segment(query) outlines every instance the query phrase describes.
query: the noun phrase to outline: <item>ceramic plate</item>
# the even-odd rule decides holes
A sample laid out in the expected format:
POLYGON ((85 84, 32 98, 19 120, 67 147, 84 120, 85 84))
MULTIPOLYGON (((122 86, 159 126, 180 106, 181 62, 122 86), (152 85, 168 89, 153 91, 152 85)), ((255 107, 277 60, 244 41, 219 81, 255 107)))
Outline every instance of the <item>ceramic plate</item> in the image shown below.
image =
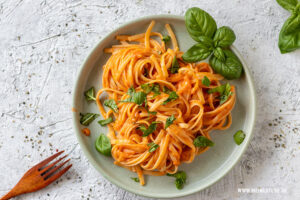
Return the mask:
POLYGON ((110 55, 103 53, 103 49, 117 43, 114 36, 122 34, 133 34, 144 33, 151 20, 155 20, 156 24, 153 30, 162 33, 167 33, 164 26, 167 22, 171 25, 176 35, 181 51, 186 51, 189 47, 195 43, 188 34, 185 27, 184 18, 180 16, 164 15, 157 15, 142 18, 132 21, 124 25, 112 32, 99 42, 90 54, 83 64, 76 82, 73 95, 73 107, 79 111, 73 114, 74 129, 80 145, 86 156, 96 169, 108 180, 122 188, 136 194, 149 197, 162 198, 167 198, 178 197, 191 194, 201 190, 211 185, 223 177, 238 161, 247 147, 251 137, 255 119, 255 93, 251 75, 245 62, 238 52, 236 48, 232 47, 233 50, 243 63, 244 69, 244 73, 241 78, 230 82, 236 86, 237 96, 237 101, 233 111, 232 110, 233 122, 231 128, 224 131, 214 131, 210 134, 216 145, 203 154, 196 157, 193 163, 189 164, 183 164, 178 168, 187 172, 187 182, 182 190, 177 190, 174 184, 174 178, 165 176, 159 177, 145 176, 146 186, 141 186, 129 177, 136 177, 136 174, 113 164, 113 159, 102 155, 96 151, 94 144, 96 139, 100 133, 107 133, 107 128, 99 126, 96 120, 90 124, 91 136, 88 137, 81 133, 82 127, 79 122, 79 112, 86 113, 86 112, 99 113, 98 109, 95 103, 87 103, 83 95, 84 91, 95 85, 96 91, 102 87, 101 81, 102 71, 102 67, 105 63, 110 55), (244 141, 240 146, 236 145, 233 139, 234 133, 241 128, 247 135, 244 141))

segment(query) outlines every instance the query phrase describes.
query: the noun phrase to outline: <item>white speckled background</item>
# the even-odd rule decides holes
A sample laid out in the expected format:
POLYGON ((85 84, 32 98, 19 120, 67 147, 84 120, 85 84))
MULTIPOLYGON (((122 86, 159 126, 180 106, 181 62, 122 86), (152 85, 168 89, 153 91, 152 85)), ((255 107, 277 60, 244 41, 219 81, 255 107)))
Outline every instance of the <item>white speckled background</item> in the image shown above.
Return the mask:
POLYGON ((9 190, 29 167, 52 154, 58 149, 65 149, 70 155, 73 165, 70 171, 56 183, 41 191, 19 197, 14 199, 40 199, 45 200, 76 199, 125 199, 130 200, 147 199, 127 192, 106 181, 89 163, 80 149, 72 129, 71 116, 72 89, 79 69, 85 58, 100 39, 114 29, 125 22, 141 16, 157 14, 172 14, 183 15, 187 8, 197 6, 209 12, 216 20, 219 25, 227 25, 233 28, 237 36, 236 46, 241 52, 252 71, 257 91, 257 102, 258 108, 256 126, 253 139, 247 151, 239 162, 222 180, 205 190, 182 199, 216 200, 233 199, 272 199, 289 200, 300 199, 300 113, 300 50, 282 56, 277 47, 277 41, 280 28, 290 14, 276 4, 276 0, 201 0, 168 0, 160 1, 150 0, 122 1, 112 0, 95 0, 91 1, 83 0, 0 0, 0 130, 0 196, 9 190), (238 188, 269 188, 286 190, 286 193, 275 194, 269 193, 238 193, 238 188))

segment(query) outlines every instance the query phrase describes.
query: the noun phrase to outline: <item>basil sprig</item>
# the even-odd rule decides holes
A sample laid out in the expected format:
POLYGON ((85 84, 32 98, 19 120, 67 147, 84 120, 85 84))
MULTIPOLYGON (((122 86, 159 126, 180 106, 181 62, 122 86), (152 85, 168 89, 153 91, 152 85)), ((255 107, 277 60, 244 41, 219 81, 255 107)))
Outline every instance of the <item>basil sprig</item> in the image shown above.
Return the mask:
POLYGON ((168 172, 167 176, 171 176, 176 178, 175 183, 177 189, 182 189, 184 184, 186 183, 186 173, 183 171, 179 171, 174 174, 169 174, 168 172))
POLYGON ((211 82, 207 76, 204 76, 202 80, 202 84, 208 87, 209 85, 210 87, 211 82))
POLYGON ((187 10, 185 14, 185 21, 186 27, 190 35, 198 44, 193 45, 189 50, 182 55, 182 59, 187 62, 197 62, 205 59, 210 56, 210 64, 215 71, 223 76, 227 79, 236 79, 240 77, 242 73, 242 64, 238 58, 229 48, 233 43, 235 41, 236 37, 232 29, 226 26, 221 27, 218 29, 215 21, 208 13, 201 9, 196 7, 194 7, 187 10))
POLYGON ((170 41, 171 37, 168 35, 164 35, 162 39, 166 44, 168 41, 170 41))
POLYGON ((281 29, 279 36, 278 46, 282 54, 288 53, 300 48, 300 1, 296 0, 277 0, 278 4, 282 6, 285 9, 291 12, 291 16, 286 20, 281 29))
POLYGON ((95 143, 95 147, 97 151, 106 156, 110 156, 111 154, 111 143, 109 139, 106 135, 102 134, 100 134, 100 135, 96 141, 95 143))
POLYGON ((166 105, 167 103, 175 100, 179 98, 177 97, 179 97, 175 91, 171 91, 173 92, 169 92, 169 96, 167 100, 164 101, 162 105, 166 105))
POLYGON ((144 92, 136 92, 134 88, 132 86, 130 89, 129 87, 127 94, 129 94, 130 97, 122 101, 120 101, 118 102, 125 103, 129 103, 127 102, 134 103, 135 103, 139 105, 140 107, 146 100, 147 94, 144 92))
POLYGON ((84 114, 80 113, 80 118, 81 116, 80 121, 80 123, 85 126, 87 126, 92 122, 98 117, 99 117, 99 114, 89 113, 84 114))

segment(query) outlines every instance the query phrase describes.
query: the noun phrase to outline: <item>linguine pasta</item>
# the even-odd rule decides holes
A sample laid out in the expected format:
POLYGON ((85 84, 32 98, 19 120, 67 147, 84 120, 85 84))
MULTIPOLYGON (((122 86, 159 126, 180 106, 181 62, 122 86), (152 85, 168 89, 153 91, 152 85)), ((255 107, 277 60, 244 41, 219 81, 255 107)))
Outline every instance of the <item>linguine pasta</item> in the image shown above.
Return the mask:
POLYGON ((231 94, 224 104, 220 104, 220 95, 216 93, 208 93, 208 90, 221 85, 222 76, 214 73, 208 63, 186 63, 181 59, 182 53, 179 49, 176 38, 169 24, 164 25, 171 38, 173 48, 167 48, 161 33, 151 31, 156 22, 152 21, 145 33, 134 35, 122 35, 115 37, 120 43, 104 50, 112 55, 103 67, 102 88, 97 92, 96 101, 102 115, 106 120, 109 116, 114 115, 115 121, 108 125, 109 131, 107 135, 110 140, 112 147, 111 153, 115 164, 137 173, 141 185, 145 184, 144 175, 162 176, 168 173, 173 174, 177 172, 179 166, 182 162, 189 163, 193 161, 195 156, 206 151, 210 147, 196 147, 193 142, 197 136, 203 136, 210 139, 209 131, 217 129, 223 130, 228 128, 231 124, 231 113, 236 99, 234 86, 230 87, 231 94), (145 103, 141 105, 131 102, 120 102, 130 97, 127 91, 132 87, 138 92, 143 90, 141 84, 159 85, 160 94, 156 94, 152 91, 147 94, 145 103), (107 92, 109 98, 114 100, 119 108, 117 114, 111 110, 105 111, 104 107, 100 100, 102 92, 107 92), (140 126, 149 127, 153 122, 157 122, 155 131, 147 136, 143 136, 140 126), (178 98, 168 102, 164 103, 169 97, 168 93, 163 92, 164 87, 176 92, 178 98), (175 56, 179 65, 178 72, 172 74, 170 70, 175 56), (176 119, 165 129, 167 119, 173 115, 176 119), (202 81, 205 76, 211 81, 209 86, 204 85, 202 81), (159 146, 153 151, 148 151, 151 143, 159 146))

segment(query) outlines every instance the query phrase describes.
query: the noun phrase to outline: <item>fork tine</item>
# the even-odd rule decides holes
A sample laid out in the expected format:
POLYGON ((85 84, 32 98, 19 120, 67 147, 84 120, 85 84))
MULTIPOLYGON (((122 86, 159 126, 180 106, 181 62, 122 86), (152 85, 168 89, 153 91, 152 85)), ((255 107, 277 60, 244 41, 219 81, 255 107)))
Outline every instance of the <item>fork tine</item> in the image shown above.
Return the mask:
POLYGON ((45 178, 46 179, 50 177, 54 172, 58 170, 68 162, 71 160, 69 159, 65 161, 59 165, 52 169, 50 171, 43 175, 45 178))
POLYGON ((40 171, 40 174, 43 175, 43 173, 50 169, 59 162, 68 156, 69 155, 66 155, 62 157, 56 161, 51 164, 40 171))
POLYGON ((42 161, 36 165, 34 166, 39 168, 37 169, 39 170, 47 164, 53 160, 64 152, 64 151, 64 150, 57 153, 42 161))
POLYGON ((72 164, 70 164, 70 165, 60 171, 52 176, 51 176, 47 179, 45 180, 45 184, 47 185, 51 184, 51 183, 59 178, 65 173, 72 167, 72 164))

